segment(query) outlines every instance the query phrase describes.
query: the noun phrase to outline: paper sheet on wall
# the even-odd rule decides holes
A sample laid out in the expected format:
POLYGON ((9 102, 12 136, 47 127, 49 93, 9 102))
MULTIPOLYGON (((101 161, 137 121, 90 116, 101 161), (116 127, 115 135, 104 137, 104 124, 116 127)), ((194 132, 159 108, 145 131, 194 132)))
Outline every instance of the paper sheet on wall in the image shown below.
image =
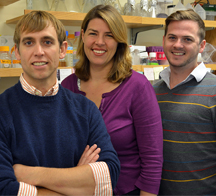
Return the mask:
POLYGON ((59 69, 57 70, 57 74, 58 82, 60 83, 68 76, 73 73, 74 73, 74 69, 70 69, 72 68, 68 69, 59 69))
POLYGON ((153 68, 144 68, 144 74, 147 78, 149 80, 154 80, 154 72, 153 68))
POLYGON ((161 67, 155 67, 153 68, 154 72, 154 78, 155 80, 159 79, 159 73, 163 70, 163 66, 159 66, 161 67))

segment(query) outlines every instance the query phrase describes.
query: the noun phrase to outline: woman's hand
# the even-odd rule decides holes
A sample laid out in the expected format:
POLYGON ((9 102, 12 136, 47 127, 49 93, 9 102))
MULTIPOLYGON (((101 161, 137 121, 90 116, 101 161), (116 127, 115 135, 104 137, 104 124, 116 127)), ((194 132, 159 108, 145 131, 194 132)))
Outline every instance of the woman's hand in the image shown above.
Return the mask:
POLYGON ((86 164, 93 163, 97 161, 99 157, 99 153, 101 152, 101 149, 96 147, 98 146, 95 144, 93 146, 89 147, 89 145, 87 145, 78 163, 78 166, 84 165, 86 164))

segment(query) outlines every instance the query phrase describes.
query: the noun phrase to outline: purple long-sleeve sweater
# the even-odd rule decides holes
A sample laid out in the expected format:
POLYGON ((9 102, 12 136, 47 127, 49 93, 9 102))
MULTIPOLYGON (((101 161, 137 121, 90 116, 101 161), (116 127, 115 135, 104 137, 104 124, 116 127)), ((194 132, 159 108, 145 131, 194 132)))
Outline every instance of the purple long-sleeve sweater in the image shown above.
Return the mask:
MULTIPOLYGON (((101 112, 114 147, 117 152, 121 165, 120 176, 114 191, 115 195, 121 195, 131 191, 137 188, 150 193, 158 194, 161 177, 163 157, 162 154, 163 143, 162 138, 162 127, 161 116, 155 93, 151 83, 147 80, 145 76, 133 71, 131 76, 123 81, 117 88, 110 92, 103 94, 101 104, 99 108, 101 112)), ((65 79, 62 83, 62 86, 76 93, 85 95, 85 93, 79 90, 78 83, 78 79, 76 75, 72 74, 65 79)))

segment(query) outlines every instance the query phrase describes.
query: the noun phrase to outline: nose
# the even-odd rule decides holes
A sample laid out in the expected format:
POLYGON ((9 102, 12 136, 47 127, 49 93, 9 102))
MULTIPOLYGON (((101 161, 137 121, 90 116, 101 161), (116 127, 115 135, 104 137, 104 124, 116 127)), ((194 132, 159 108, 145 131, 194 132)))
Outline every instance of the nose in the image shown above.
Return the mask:
POLYGON ((34 51, 35 56, 43 56, 44 54, 44 50, 41 44, 40 43, 36 43, 38 44, 35 44, 34 51))
POLYGON ((175 43, 174 42, 174 47, 178 48, 182 48, 183 47, 182 40, 181 39, 177 39, 175 43))
POLYGON ((105 43, 104 38, 104 37, 99 35, 96 40, 95 43, 99 45, 103 45, 105 43))

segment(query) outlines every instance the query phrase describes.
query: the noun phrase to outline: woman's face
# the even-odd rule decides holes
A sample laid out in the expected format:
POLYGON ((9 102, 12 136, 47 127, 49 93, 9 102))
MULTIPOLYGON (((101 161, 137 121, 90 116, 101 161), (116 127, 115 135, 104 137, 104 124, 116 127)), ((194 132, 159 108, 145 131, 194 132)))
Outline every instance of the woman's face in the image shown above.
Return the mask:
POLYGON ((84 45, 84 50, 87 57, 89 59, 90 65, 92 68, 94 66, 103 68, 104 67, 109 67, 111 68, 113 64, 113 56, 115 55, 118 44, 118 43, 114 38, 112 33, 108 26, 108 25, 104 20, 99 18, 95 18, 90 21, 85 32, 82 29, 82 38, 84 45))

